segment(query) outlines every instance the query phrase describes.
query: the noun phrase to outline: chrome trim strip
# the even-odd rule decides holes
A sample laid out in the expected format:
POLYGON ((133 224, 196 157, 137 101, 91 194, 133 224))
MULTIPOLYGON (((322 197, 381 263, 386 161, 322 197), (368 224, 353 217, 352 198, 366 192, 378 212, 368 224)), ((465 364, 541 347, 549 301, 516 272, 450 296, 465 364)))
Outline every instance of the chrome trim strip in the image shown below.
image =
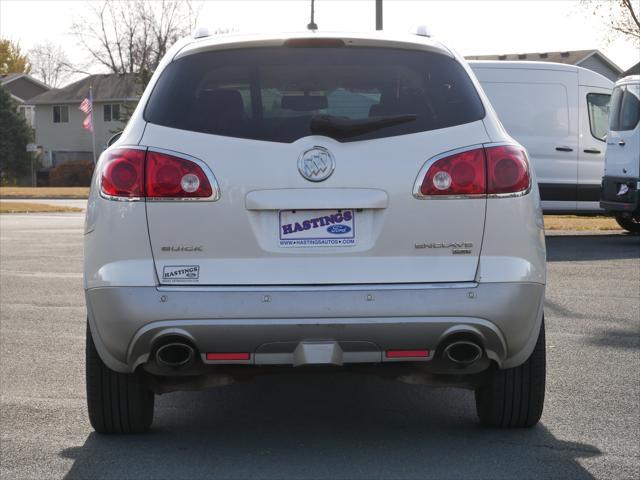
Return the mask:
POLYGON ((525 196, 531 192, 531 183, 530 181, 529 187, 525 190, 518 192, 509 193, 495 194, 489 194, 488 193, 487 198, 515 198, 525 196))
POLYGON ((252 286, 248 285, 228 286, 205 286, 183 285, 161 285, 156 287, 157 291, 164 292, 267 292, 300 292, 309 291, 313 292, 322 291, 348 291, 413 290, 454 289, 469 289, 478 287, 478 282, 452 282, 450 283, 435 283, 379 284, 307 285, 270 285, 252 286))

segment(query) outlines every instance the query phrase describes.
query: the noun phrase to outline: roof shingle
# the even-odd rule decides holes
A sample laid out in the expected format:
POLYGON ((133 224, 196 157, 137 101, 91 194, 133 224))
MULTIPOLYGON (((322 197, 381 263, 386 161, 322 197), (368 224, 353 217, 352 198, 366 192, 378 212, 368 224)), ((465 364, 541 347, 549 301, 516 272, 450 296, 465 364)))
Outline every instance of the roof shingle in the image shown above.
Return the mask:
POLYGON ((592 49, 590 50, 581 50, 558 52, 523 53, 519 54, 485 55, 466 56, 466 60, 515 60, 542 61, 569 64, 574 65, 597 51, 592 49))
POLYGON ((92 75, 59 89, 54 89, 30 99, 29 104, 79 103, 88 95, 90 85, 92 88, 94 102, 100 102, 116 100, 122 101, 127 100, 134 100, 139 98, 138 90, 138 86, 136 82, 136 74, 99 74, 92 75))

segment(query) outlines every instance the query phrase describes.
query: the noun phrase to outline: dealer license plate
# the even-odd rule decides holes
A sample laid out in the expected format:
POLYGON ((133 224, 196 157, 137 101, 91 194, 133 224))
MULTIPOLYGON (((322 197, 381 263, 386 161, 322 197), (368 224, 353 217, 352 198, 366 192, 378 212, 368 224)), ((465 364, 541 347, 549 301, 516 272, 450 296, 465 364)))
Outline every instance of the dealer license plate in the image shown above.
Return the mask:
POLYGON ((356 213, 353 209, 342 209, 340 210, 284 210, 279 212, 279 245, 284 248, 293 247, 335 247, 356 245, 355 217, 356 213))

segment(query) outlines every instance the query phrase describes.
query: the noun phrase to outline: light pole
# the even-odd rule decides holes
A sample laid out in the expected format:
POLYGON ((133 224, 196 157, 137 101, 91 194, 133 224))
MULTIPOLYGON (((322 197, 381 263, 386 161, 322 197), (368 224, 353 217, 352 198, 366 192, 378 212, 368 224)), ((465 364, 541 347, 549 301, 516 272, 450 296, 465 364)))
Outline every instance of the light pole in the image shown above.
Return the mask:
POLYGON ((382 30, 383 28, 383 0, 375 0, 376 23, 376 30, 382 30))
POLYGON ((318 29, 318 27, 316 23, 314 21, 314 0, 311 0, 311 18, 310 22, 307 26, 308 29, 314 31, 318 29))

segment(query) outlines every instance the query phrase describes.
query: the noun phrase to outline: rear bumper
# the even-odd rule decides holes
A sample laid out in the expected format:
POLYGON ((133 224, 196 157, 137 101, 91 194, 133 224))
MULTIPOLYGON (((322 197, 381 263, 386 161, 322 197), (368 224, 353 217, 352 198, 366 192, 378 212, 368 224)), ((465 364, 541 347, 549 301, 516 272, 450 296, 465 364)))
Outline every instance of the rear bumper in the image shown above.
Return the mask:
POLYGON ((205 352, 250 352, 250 359, 221 362, 260 365, 295 365, 295 349, 303 343, 333 342, 340 347, 340 364, 393 362, 384 356, 384 351, 394 349, 428 349, 433 353, 422 360, 426 367, 433 360, 444 340, 455 334, 472 334, 484 347, 487 357, 505 369, 524 363, 534 348, 543 313, 544 285, 536 283, 460 283, 453 284, 367 285, 307 287, 110 287, 89 289, 85 292, 90 325, 95 344, 102 359, 112 370, 130 372, 149 361, 151 353, 163 337, 175 335, 188 339, 198 351, 204 364, 216 364, 206 360, 205 352))
POLYGON ((604 176, 602 182, 600 205, 605 211, 616 213, 636 213, 640 212, 640 178, 618 177, 604 176), (626 185, 628 189, 627 193, 623 195, 618 195, 621 185, 626 185))

